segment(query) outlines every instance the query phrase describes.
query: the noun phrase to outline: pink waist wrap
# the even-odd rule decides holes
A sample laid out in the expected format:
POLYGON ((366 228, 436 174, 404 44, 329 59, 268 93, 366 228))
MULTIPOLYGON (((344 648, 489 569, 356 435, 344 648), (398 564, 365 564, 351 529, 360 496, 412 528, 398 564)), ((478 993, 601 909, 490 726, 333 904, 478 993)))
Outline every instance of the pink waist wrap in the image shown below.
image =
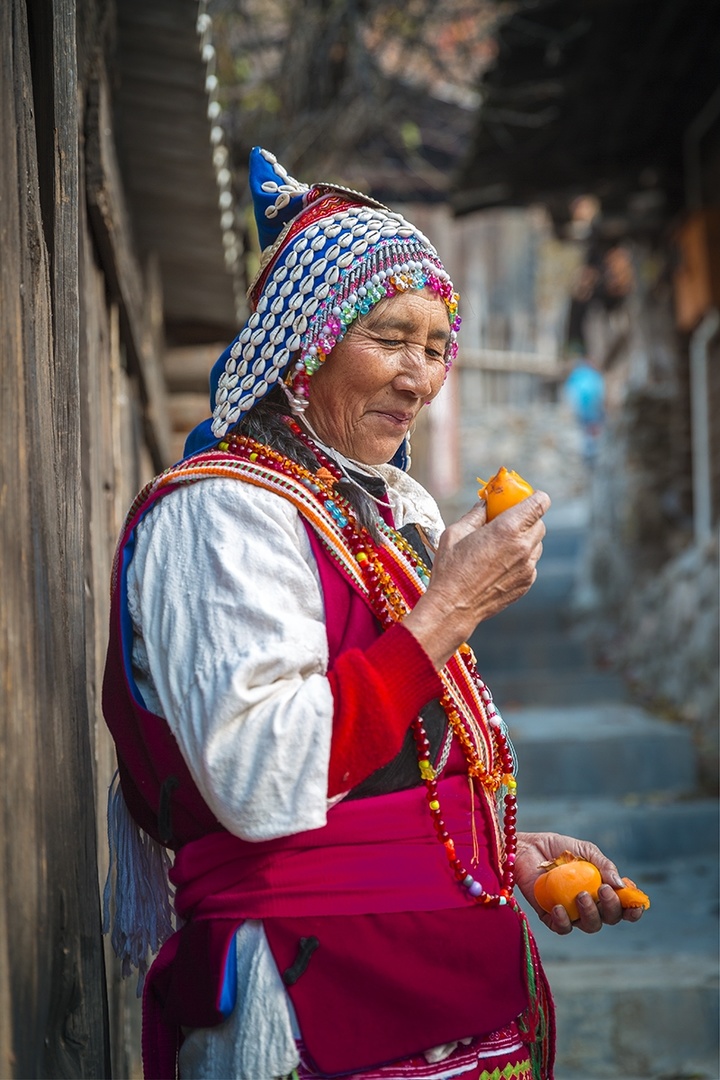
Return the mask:
MULTIPOLYGON (((326 827, 253 845, 223 832, 189 842, 178 852, 172 873, 178 914, 188 922, 165 945, 149 974, 145 999, 145 1073, 160 1078, 169 1075, 169 1055, 176 1047, 170 1028, 210 1026, 222 1020, 218 1005, 225 960, 232 936, 244 918, 261 919, 281 975, 297 964, 301 938, 318 941, 303 971, 288 988, 306 1048, 320 1071, 333 1074, 391 1061, 452 1040, 491 1032, 521 1014, 528 1001, 524 978, 522 929, 518 915, 510 906, 491 908, 474 903, 451 874, 444 848, 435 836, 423 786, 411 790, 340 804, 330 811, 326 827)), ((470 866, 472 831, 468 778, 457 774, 439 782, 442 813, 463 862, 470 866)), ((479 861, 472 874, 491 892, 500 887, 484 838, 493 832, 484 799, 475 799, 479 861)))

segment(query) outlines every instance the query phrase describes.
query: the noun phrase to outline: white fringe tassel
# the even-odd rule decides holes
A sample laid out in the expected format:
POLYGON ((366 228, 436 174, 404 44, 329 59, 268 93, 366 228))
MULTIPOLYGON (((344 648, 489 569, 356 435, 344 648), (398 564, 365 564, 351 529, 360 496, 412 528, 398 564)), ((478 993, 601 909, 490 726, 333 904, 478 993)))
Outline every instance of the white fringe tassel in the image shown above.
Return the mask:
POLYGON ((130 815, 120 787, 119 775, 116 770, 108 791, 107 829, 110 860, 103 896, 103 933, 111 932, 111 944, 121 963, 122 976, 127 977, 136 968, 138 972, 137 997, 141 996, 146 973, 149 965, 148 953, 154 955, 174 931, 171 886, 167 876, 172 862, 167 850, 140 829, 130 815), (111 925, 111 907, 114 911, 111 925))

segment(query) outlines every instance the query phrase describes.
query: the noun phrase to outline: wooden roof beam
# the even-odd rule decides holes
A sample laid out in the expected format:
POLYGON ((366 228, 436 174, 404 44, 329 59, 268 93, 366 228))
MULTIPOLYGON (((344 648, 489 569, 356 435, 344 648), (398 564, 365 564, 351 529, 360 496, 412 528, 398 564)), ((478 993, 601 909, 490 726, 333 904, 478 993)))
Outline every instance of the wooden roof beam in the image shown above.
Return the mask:
POLYGON ((166 349, 163 358, 163 366, 168 390, 172 393, 201 393, 205 396, 206 408, 209 408, 208 391, 208 383, 210 371, 215 362, 227 346, 227 342, 220 342, 215 345, 198 345, 180 346, 166 349))

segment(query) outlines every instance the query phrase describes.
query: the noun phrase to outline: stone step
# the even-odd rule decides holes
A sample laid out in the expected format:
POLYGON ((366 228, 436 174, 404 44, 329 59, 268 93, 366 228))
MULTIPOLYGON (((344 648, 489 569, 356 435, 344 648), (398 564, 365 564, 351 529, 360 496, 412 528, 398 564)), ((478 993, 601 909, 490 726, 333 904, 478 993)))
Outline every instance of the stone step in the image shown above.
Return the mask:
POLYGON ((518 780, 524 797, 557 796, 623 796, 656 792, 665 794, 692 793, 696 787, 696 760, 689 729, 653 718, 639 707, 622 703, 608 703, 602 705, 529 707, 503 712, 519 756, 518 780))
POLYGON ((508 724, 520 758, 518 829, 532 831, 555 831, 593 841, 650 895, 651 907, 637 924, 625 922, 592 935, 575 932, 561 938, 546 929, 521 895, 556 998, 558 1018, 557 1080, 720 1080, 718 1053, 718 800, 696 798, 696 758, 689 733, 628 703, 628 689, 622 678, 596 666, 590 650, 573 631, 573 608, 584 521, 561 521, 554 506, 547 517, 548 533, 536 583, 523 599, 480 627, 471 638, 480 670, 508 724))
POLYGON ((585 666, 560 670, 544 668, 540 669, 520 664, 515 671, 494 670, 491 665, 479 665, 479 670, 487 683, 499 708, 503 712, 524 707, 553 706, 561 702, 565 705, 581 705, 587 703, 623 702, 627 700, 627 688, 621 676, 608 673, 585 666))
POLYGON ((481 675, 485 679, 501 709, 509 706, 600 703, 608 701, 628 701, 628 687, 620 674, 598 666, 588 644, 575 635, 569 623, 570 588, 565 589, 566 596, 549 597, 547 584, 535 596, 535 588, 517 603, 476 628, 470 639, 481 675))
POLYGON ((556 1080, 629 1080, 633 1078, 716 1080, 720 1073, 718 1054, 718 956, 666 955, 647 956, 640 964, 634 960, 595 960, 565 964, 555 961, 545 964, 556 1002, 558 1037, 556 1080))
MULTIPOLYGON (((540 622, 535 631, 531 631, 532 613, 525 611, 526 620, 522 633, 511 634, 512 648, 508 654, 508 644, 505 632, 491 637, 492 621, 482 630, 487 632, 485 636, 477 632, 472 642, 478 661, 479 667, 494 689, 497 678, 505 680, 525 673, 526 667, 531 667, 535 673, 545 671, 556 676, 558 688, 561 692, 561 679, 566 673, 581 670, 591 671, 596 670, 591 662, 585 644, 568 638, 567 634, 548 625, 547 620, 540 622)), ((558 700, 563 697, 559 691, 558 700)))
POLYGON ((573 797, 532 799, 523 797, 522 780, 519 775, 518 829, 522 831, 553 831, 592 841, 608 856, 617 863, 632 864, 703 855, 716 860, 718 848, 718 802, 713 798, 668 801, 663 797, 630 797, 623 799, 573 797))

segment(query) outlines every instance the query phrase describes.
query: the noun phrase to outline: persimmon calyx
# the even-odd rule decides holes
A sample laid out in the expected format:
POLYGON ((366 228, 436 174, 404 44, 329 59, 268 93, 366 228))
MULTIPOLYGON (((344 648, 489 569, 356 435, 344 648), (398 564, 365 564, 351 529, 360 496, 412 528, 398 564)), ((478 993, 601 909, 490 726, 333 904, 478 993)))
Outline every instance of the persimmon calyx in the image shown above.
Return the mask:
POLYGON ((569 850, 565 850, 554 859, 537 864, 539 869, 547 870, 573 862, 586 862, 588 861, 577 855, 569 850))

